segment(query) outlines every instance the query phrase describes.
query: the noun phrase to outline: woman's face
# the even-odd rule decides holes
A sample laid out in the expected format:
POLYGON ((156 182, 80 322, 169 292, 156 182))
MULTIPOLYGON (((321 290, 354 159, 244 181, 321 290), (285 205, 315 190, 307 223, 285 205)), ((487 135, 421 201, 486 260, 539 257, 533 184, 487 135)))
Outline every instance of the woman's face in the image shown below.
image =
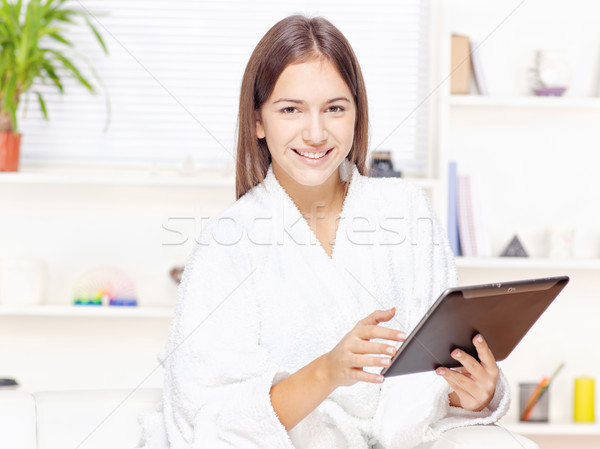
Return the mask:
POLYGON ((270 97, 263 105, 257 118, 256 133, 258 138, 265 138, 271 155, 274 171, 276 175, 282 170, 299 184, 310 186, 322 185, 332 175, 337 176, 337 170, 340 164, 349 154, 353 141, 356 109, 353 97, 348 87, 334 66, 329 61, 316 61, 289 65, 281 74, 270 97))

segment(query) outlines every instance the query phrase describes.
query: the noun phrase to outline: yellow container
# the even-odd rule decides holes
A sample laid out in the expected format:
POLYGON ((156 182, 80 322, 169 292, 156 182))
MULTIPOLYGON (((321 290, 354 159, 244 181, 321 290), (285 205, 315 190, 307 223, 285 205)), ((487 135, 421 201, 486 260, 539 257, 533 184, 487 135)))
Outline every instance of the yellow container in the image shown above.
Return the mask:
POLYGON ((574 413, 573 418, 575 422, 594 422, 595 419, 594 414, 594 400, 595 396, 594 387, 594 379, 592 378, 581 377, 575 379, 574 390, 574 413))

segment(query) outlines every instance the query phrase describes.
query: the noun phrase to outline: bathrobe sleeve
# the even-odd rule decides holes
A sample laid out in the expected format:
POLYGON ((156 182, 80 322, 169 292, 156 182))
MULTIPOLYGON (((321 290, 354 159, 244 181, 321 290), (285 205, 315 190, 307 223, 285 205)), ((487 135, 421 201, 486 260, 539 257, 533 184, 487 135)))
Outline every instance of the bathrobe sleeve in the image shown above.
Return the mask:
POLYGON ((259 267, 252 265, 241 244, 214 245, 214 241, 209 245, 198 244, 186 265, 180 286, 178 300, 163 360, 165 371, 163 397, 164 424, 170 447, 195 449, 204 448, 294 448, 289 436, 273 408, 270 399, 270 387, 290 374, 272 365, 267 351, 259 345, 260 326, 256 295, 255 278, 259 267))
MULTIPOLYGON (((504 376, 501 372, 493 400, 486 409, 480 412, 470 412, 460 408, 450 406, 448 395, 452 390, 445 380, 432 372, 386 378, 382 387, 379 405, 373 420, 374 437, 387 449, 404 449, 416 446, 422 442, 436 439, 445 431, 454 427, 495 422, 507 412, 510 398, 508 385, 504 376)), ((457 286, 457 273, 453 255, 443 229, 439 224, 426 195, 421 189, 415 188, 410 200, 412 264, 414 270, 413 277, 412 297, 408 299, 415 304, 409 308, 415 316, 411 317, 412 329, 445 288, 457 286)))

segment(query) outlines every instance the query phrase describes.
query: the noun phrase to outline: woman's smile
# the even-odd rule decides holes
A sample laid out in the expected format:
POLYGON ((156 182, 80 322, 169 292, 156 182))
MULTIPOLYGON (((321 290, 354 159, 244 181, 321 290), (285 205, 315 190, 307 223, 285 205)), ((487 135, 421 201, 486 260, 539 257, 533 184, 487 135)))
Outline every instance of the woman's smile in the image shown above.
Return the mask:
POLYGON ((333 148, 323 150, 319 149, 312 150, 302 149, 296 149, 292 148, 292 150, 302 158, 304 159, 308 159, 310 163, 314 164, 313 160, 314 161, 320 161, 326 159, 333 149, 333 148))

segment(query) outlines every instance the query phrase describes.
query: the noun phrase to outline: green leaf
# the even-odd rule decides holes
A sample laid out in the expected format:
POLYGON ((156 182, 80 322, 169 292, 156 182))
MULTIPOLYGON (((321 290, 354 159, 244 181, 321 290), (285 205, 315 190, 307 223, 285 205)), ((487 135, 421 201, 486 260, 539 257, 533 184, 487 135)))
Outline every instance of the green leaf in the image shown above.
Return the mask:
POLYGON ((49 118, 47 112, 46 106, 41 93, 40 92, 36 92, 39 101, 40 107, 44 116, 44 117, 48 122, 49 118))
POLYGON ((54 55, 63 65, 67 69, 71 71, 80 82, 82 84, 91 92, 95 92, 93 87, 87 80, 87 79, 82 76, 80 72, 72 62, 67 58, 57 51, 52 49, 47 50, 54 55))
POLYGON ((63 86, 58 75, 56 74, 56 70, 50 61, 44 59, 42 63, 41 64, 44 70, 50 79, 56 86, 59 90, 61 94, 64 92, 63 86))
POLYGON ((104 41, 94 25, 91 22, 87 16, 85 19, 88 25, 91 29, 104 51, 104 53, 108 55, 108 50, 104 42, 104 41))
POLYGON ((48 33, 48 36, 59 42, 71 47, 73 46, 73 44, 62 36, 57 33, 48 33))

